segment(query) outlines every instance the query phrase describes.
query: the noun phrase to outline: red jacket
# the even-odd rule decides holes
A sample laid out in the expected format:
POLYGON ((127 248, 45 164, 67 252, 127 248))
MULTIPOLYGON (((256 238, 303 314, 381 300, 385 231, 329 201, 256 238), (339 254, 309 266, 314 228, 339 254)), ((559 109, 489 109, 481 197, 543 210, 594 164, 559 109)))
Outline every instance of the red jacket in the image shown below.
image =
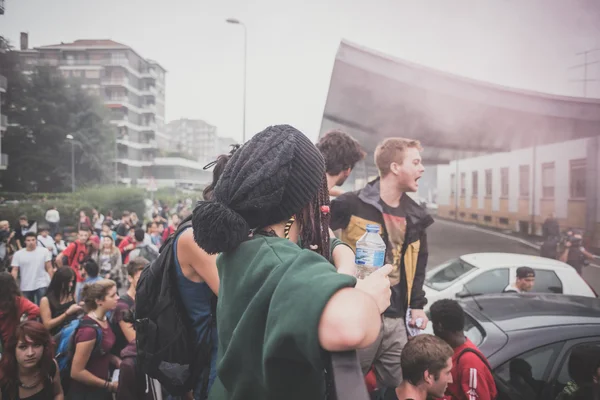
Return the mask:
POLYGON ((447 388, 444 400, 494 400, 497 396, 497 389, 491 371, 481 359, 478 355, 474 354, 470 351, 463 353, 457 364, 458 355, 467 347, 472 349, 480 355, 484 360, 486 358, 475 345, 467 338, 465 343, 461 346, 455 349, 452 359, 453 366, 451 371, 453 380, 453 383, 449 384, 447 388))
POLYGON ((126 238, 122 240, 118 247, 122 255, 122 259, 124 264, 127 264, 129 261, 129 255, 134 248, 135 250, 136 244, 136 240, 129 237, 126 237, 126 238), (125 250, 125 246, 126 247, 131 244, 133 244, 133 249, 129 250, 125 250))
POLYGON ((9 319, 6 311, 0 309, 0 333, 5 346, 10 338, 15 334, 15 331, 20 321, 24 314, 27 314, 27 319, 32 320, 40 317, 39 307, 27 299, 19 296, 15 300, 17 308, 17 314, 18 318, 17 320, 9 319))

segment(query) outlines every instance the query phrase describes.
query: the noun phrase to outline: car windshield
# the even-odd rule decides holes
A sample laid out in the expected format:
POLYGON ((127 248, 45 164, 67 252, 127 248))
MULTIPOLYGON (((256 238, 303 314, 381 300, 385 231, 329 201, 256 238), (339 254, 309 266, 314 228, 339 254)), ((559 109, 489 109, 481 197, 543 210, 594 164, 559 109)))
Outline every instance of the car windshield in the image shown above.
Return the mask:
POLYGON ((426 286, 438 291, 443 290, 452 285, 452 283, 470 271, 476 269, 476 267, 460 259, 453 259, 443 264, 427 275, 424 283, 426 286))

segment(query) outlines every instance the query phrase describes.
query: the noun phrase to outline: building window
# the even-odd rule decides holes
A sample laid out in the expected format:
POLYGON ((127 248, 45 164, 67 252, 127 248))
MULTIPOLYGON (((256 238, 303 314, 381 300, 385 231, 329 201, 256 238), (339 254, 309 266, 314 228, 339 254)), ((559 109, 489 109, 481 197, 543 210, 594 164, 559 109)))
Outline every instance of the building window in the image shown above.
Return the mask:
POLYGON ((86 70, 85 73, 86 78, 96 78, 96 79, 100 77, 100 71, 98 70, 86 70))
POLYGON ((530 179, 530 165, 523 165, 519 167, 519 195, 522 197, 529 197, 530 179))
POLYGON ((542 164, 542 177, 541 175, 542 183, 542 194, 543 198, 554 198, 555 178, 555 165, 552 161, 552 163, 546 163, 542 164))
POLYGON ((452 197, 456 196, 455 195, 456 183, 456 179, 455 174, 451 174, 450 181, 450 185, 451 187, 450 192, 452 197))
POLYGON ((489 169, 485 171, 485 193, 486 197, 491 197, 492 195, 492 171, 493 170, 489 169))
POLYGON ((473 171, 472 174, 472 195, 473 197, 478 196, 478 173, 477 171, 473 171))
POLYGON ((505 167, 506 168, 501 168, 501 197, 508 197, 509 193, 509 168, 505 167))
POLYGON ((579 160, 570 160, 570 198, 586 198, 586 159, 581 159, 579 160))
POLYGON ((462 172, 464 173, 461 173, 461 180, 460 185, 461 185, 460 189, 461 197, 465 197, 466 193, 466 173, 462 172))

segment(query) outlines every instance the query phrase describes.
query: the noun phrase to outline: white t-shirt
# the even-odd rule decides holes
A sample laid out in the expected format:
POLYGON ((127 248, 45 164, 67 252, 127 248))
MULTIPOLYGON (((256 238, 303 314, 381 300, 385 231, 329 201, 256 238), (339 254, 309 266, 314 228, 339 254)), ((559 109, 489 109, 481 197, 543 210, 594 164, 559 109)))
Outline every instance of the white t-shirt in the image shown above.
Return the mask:
POLYGON ((50 236, 43 237, 42 235, 38 235, 37 239, 38 241, 38 247, 43 247, 50 251, 55 257, 57 254, 57 248, 56 248, 54 239, 50 236))
POLYGON ((99 214, 99 218, 98 219, 94 224, 94 229, 101 230, 102 228, 103 223, 105 219, 104 215, 103 214, 99 214))
POLYGON ((504 289, 503 293, 512 292, 521 293, 525 293, 515 286, 514 286, 511 284, 510 284, 504 289))
POLYGON ((58 211, 53 209, 52 210, 48 210, 45 215, 45 218, 47 222, 52 223, 58 223, 60 220, 60 216, 58 211))
POLYGON ((48 250, 38 245, 34 251, 28 251, 25 247, 14 254, 11 265, 13 267, 18 267, 20 270, 21 281, 20 279, 20 287, 21 291, 31 291, 43 288, 48 287, 50 282, 50 277, 45 268, 45 263, 52 260, 51 254, 48 250))

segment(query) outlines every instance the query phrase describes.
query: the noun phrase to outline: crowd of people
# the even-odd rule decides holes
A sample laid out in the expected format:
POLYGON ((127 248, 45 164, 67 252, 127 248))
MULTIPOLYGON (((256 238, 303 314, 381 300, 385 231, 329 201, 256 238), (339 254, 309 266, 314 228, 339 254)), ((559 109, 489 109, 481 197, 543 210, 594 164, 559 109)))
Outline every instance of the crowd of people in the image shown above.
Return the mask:
MULTIPOLYGON (((92 218, 81 212, 75 240, 65 243, 60 233, 60 215, 51 208, 35 234, 27 217, 23 215, 14 234, 10 233, 6 253, 8 272, 0 272, 0 330, 3 346, 0 367, 1 399, 125 399, 336 399, 333 364, 333 354, 356 349, 363 375, 373 377, 372 398, 389 400, 464 399, 496 399, 497 391, 489 364, 482 352, 464 335, 464 311, 455 300, 441 300, 431 305, 429 317, 423 310, 427 302, 423 286, 428 257, 427 230, 434 219, 406 193, 415 192, 424 170, 419 141, 390 137, 377 146, 374 157, 380 176, 358 192, 343 193, 339 188, 365 154, 356 140, 342 131, 330 131, 315 146, 303 133, 286 124, 266 128, 242 146, 218 157, 213 166, 213 180, 193 210, 181 201, 171 215, 159 204, 144 228, 135 214, 124 212, 118 221, 93 209, 92 218), (379 225, 386 246, 385 265, 363 279, 356 279, 355 245, 370 223, 379 225), (184 325, 177 332, 165 320, 184 325), (433 327, 433 336, 422 332, 430 323, 433 327)), ((575 400, 600 378, 598 365, 585 381, 575 382, 561 400, 575 400)), ((517 283, 505 290, 525 291, 532 278, 528 270, 519 270, 517 283)), ((7 221, 1 221, 0 229, 10 230, 7 221)))

